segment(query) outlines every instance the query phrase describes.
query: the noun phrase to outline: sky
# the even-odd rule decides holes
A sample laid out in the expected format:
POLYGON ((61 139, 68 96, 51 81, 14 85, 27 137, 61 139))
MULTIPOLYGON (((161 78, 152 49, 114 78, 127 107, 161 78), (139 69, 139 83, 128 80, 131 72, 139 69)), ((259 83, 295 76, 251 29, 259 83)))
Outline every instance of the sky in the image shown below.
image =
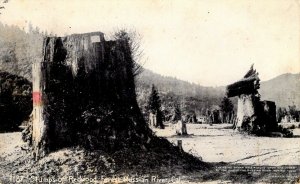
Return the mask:
POLYGON ((144 54, 140 62, 146 68, 165 76, 171 76, 205 86, 215 86, 226 85, 241 79, 253 63, 259 74, 261 80, 265 81, 284 73, 300 73, 300 0, 188 0, 83 0, 9 0, 0 16, 0 21, 9 25, 16 25, 26 28, 29 22, 43 30, 60 35, 98 31, 104 32, 107 36, 122 28, 136 31, 141 37, 140 44, 144 54))

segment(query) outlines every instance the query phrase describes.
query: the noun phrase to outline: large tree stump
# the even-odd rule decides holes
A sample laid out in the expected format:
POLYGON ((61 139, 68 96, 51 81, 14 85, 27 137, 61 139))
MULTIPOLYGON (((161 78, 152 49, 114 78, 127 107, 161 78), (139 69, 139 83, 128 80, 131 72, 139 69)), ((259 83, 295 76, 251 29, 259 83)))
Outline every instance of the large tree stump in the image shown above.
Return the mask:
MULTIPOLYGON (((247 118, 252 119, 250 118, 255 116, 255 101, 256 97, 253 95, 245 95, 243 94, 238 97, 237 115, 237 117, 236 130, 240 130, 242 128, 243 124, 243 122, 245 122, 247 118)), ((253 127, 252 122, 251 124, 251 120, 247 126, 251 127, 249 128, 253 127)))
POLYGON ((236 125, 233 127, 237 130, 242 131, 246 131, 251 133, 260 134, 265 134, 276 129, 277 128, 276 117, 276 107, 274 102, 266 101, 260 101, 260 96, 257 90, 258 90, 260 86, 259 82, 258 73, 254 70, 252 65, 250 69, 242 79, 234 83, 227 86, 227 96, 230 97, 238 96, 238 101, 237 114, 236 125))
POLYGON ((43 60, 39 63, 34 63, 33 68, 33 99, 34 103, 33 116, 33 146, 36 157, 43 156, 50 151, 75 144, 83 144, 103 149, 115 149, 131 141, 137 143, 146 140, 151 135, 151 131, 147 126, 140 112, 136 99, 133 68, 134 66, 131 54, 131 49, 126 39, 120 39, 113 41, 105 41, 103 33, 97 32, 84 34, 76 34, 64 37, 49 37, 44 39, 43 54, 43 60), (113 144, 113 148, 109 147, 113 144))

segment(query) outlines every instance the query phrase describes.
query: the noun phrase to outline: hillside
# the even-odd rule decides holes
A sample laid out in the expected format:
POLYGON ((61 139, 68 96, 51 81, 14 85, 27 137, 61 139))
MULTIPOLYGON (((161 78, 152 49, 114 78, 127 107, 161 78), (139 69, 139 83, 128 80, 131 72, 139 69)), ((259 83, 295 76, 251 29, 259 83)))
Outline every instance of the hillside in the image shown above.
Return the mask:
MULTIPOLYGON (((205 110, 220 104, 221 100, 225 94, 225 86, 215 87, 206 87, 191 83, 171 77, 166 77, 155 73, 147 69, 143 69, 145 70, 137 77, 137 86, 138 100, 141 106, 145 105, 150 92, 151 86, 153 83, 158 89, 164 105, 172 100, 183 104, 183 106, 190 106, 186 108, 190 112, 192 108, 196 113, 205 114, 205 110)), ((286 107, 289 105, 295 104, 298 109, 300 106, 300 74, 284 74, 274 78, 270 80, 261 82, 261 87, 259 91, 262 100, 266 100, 275 101, 277 107, 286 107)), ((236 98, 231 98, 231 99, 236 106, 236 98)))
POLYGON ((225 87, 205 87, 174 78, 175 77, 168 77, 157 74, 145 68, 142 73, 136 77, 136 81, 137 99, 139 104, 143 111, 146 109, 148 98, 150 94, 152 83, 156 86, 159 92, 161 99, 163 108, 170 112, 174 107, 176 105, 180 105, 183 112, 190 113, 195 113, 199 115, 201 114, 204 115, 207 109, 209 109, 216 105, 219 105, 221 101, 225 94, 225 87))
POLYGON ((267 81, 261 82, 261 87, 259 91, 261 95, 261 99, 264 100, 268 100, 275 101, 277 106, 280 107, 288 107, 286 106, 295 104, 298 109, 300 108, 300 73, 296 74, 294 74, 286 73, 267 81))
MULTIPOLYGON (((157 74, 145 68, 141 74, 137 76, 136 84, 137 88, 138 100, 141 107, 144 108, 151 89, 151 85, 155 84, 159 91, 163 102, 166 101, 165 106, 169 106, 175 103, 180 103, 184 109, 187 105, 190 112, 192 110, 201 114, 205 113, 206 109, 216 105, 219 105, 225 94, 225 87, 206 87, 180 80, 173 77, 168 77, 157 74)), ((47 33, 40 32, 38 28, 34 28, 31 26, 28 33, 15 26, 8 26, 0 23, 0 70, 19 75, 31 80, 31 64, 37 60, 41 60, 42 54, 41 48, 43 35, 47 35, 47 33)), ((270 100, 276 102, 277 106, 285 107, 294 103, 299 109, 300 105, 300 74, 284 74, 270 80, 261 82, 261 89, 259 90, 262 100, 270 100)), ((237 99, 231 99, 235 102, 237 99)))
POLYGON ((223 97, 224 93, 225 92, 224 87, 206 87, 202 86, 175 78, 173 77, 163 76, 155 73, 147 69, 144 69, 142 73, 137 77, 137 82, 144 87, 151 87, 152 84, 155 84, 156 87, 164 93, 167 93, 172 92, 177 95, 189 96, 206 97, 223 97))

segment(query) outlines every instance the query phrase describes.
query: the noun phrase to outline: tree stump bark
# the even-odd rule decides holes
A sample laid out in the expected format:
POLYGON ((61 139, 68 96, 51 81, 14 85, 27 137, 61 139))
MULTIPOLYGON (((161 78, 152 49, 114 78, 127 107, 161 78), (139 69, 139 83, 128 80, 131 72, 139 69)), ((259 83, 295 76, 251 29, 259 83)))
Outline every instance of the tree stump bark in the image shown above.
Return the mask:
POLYGON ((113 145, 120 146, 124 146, 125 141, 131 140, 135 143, 145 141, 152 134, 143 118, 136 101, 133 67, 133 62, 131 54, 131 49, 127 40, 120 39, 113 41, 105 41, 103 32, 95 32, 94 33, 76 34, 64 37, 49 37, 44 39, 43 54, 43 60, 39 63, 34 63, 33 68, 33 133, 32 140, 34 152, 37 158, 42 157, 50 151, 75 144, 83 144, 102 149, 108 149, 107 142, 114 142, 113 145))
POLYGON ((252 65, 250 69, 242 79, 234 83, 227 86, 227 93, 226 91, 228 97, 238 96, 237 121, 234 127, 237 130, 242 131, 246 131, 250 133, 262 135, 267 134, 268 132, 276 130, 277 126, 276 119, 276 107, 274 102, 266 101, 260 101, 260 96, 257 90, 258 90, 260 86, 259 82, 258 73, 254 70, 252 65))
MULTIPOLYGON (((236 130, 241 130, 241 129, 246 118, 250 118, 249 119, 255 115, 255 96, 253 95, 240 95, 238 98, 237 115, 237 119, 236 130)), ((250 121, 248 126, 252 127, 251 123, 250 121)))

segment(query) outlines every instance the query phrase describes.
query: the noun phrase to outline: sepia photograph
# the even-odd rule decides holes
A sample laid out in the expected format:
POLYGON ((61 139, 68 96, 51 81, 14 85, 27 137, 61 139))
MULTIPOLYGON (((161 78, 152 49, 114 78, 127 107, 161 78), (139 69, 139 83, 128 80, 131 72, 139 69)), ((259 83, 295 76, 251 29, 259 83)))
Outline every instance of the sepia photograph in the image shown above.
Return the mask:
POLYGON ((274 183, 300 184, 300 0, 130 0, 0 0, 0 184, 22 183, 61 184, 92 183, 96 184, 159 183, 185 184, 274 183))

